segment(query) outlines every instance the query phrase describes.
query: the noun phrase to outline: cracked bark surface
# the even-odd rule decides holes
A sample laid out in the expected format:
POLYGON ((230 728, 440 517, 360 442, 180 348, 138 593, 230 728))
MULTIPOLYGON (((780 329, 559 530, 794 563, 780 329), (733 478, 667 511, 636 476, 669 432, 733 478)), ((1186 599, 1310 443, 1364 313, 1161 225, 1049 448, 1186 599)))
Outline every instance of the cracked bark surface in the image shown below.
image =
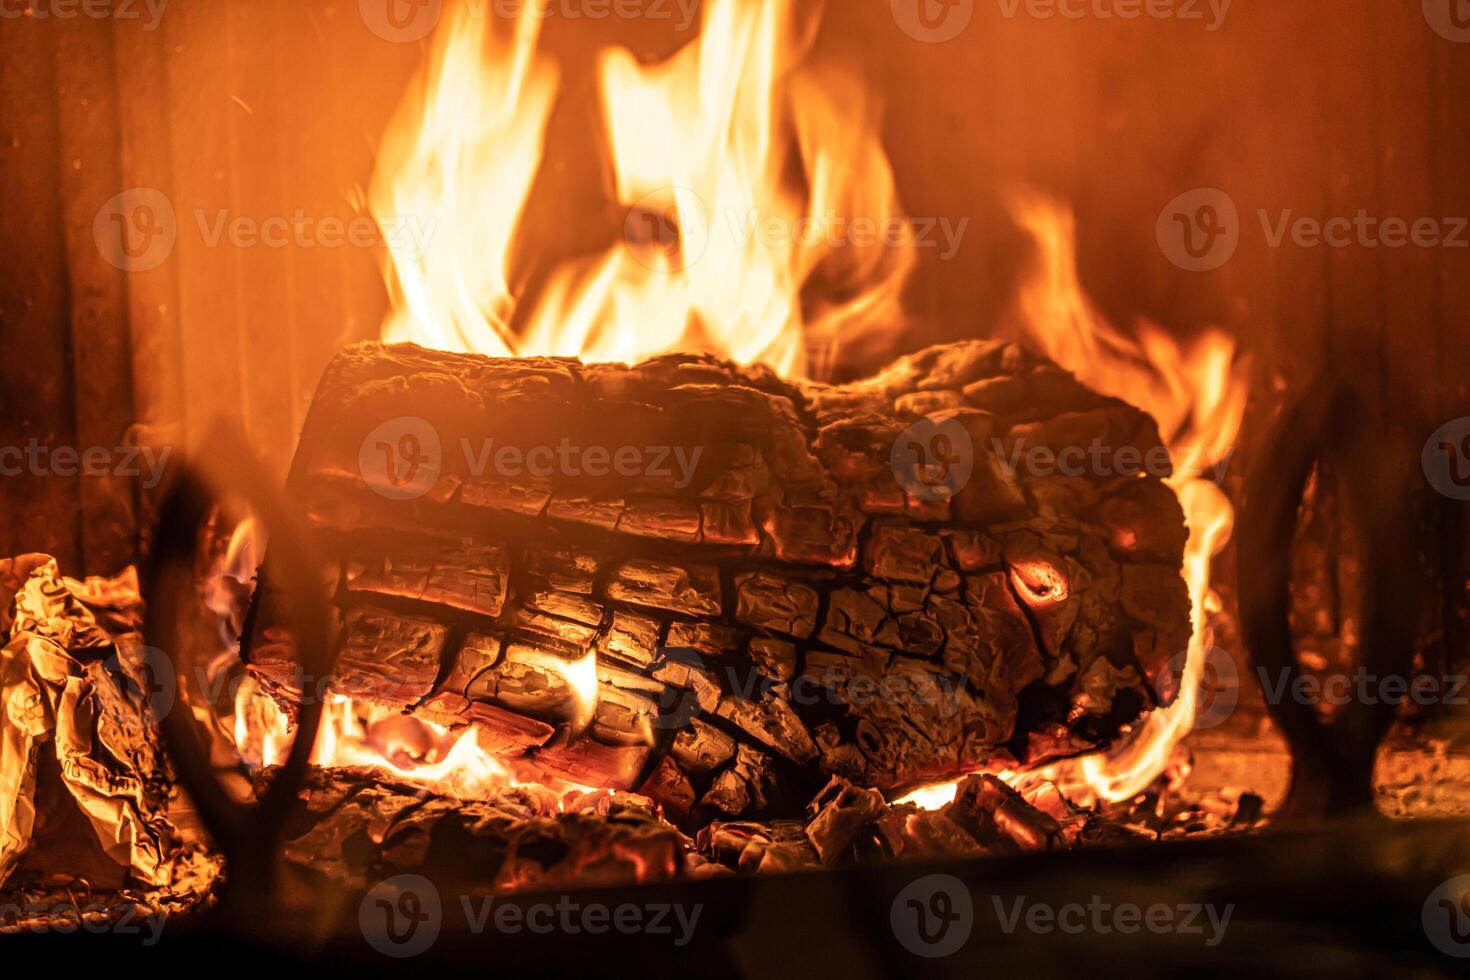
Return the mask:
MULTIPOLYGON (((368 343, 346 349, 325 372, 287 486, 307 510, 329 569, 340 634, 334 684, 346 694, 454 727, 472 724, 483 747, 512 761, 519 776, 642 791, 688 828, 724 818, 795 815, 834 776, 883 792, 988 767, 1021 768, 1104 747, 1142 713, 1173 697, 1173 659, 1186 648, 1191 628, 1181 568, 1186 529, 1174 495, 1155 475, 1059 474, 1010 465, 1019 450, 1107 447, 1114 458, 1158 459, 1162 450, 1154 421, 1127 404, 1092 393, 1059 368, 1010 344, 976 342, 939 347, 899 360, 875 378, 842 386, 785 382, 764 369, 675 355, 632 367, 547 359, 495 359, 368 343), (966 456, 971 475, 952 495, 931 492, 918 471, 893 464, 893 446, 916 432, 923 446, 966 456), (566 667, 596 653, 598 698, 594 712, 580 712, 566 667), (942 424, 964 444, 932 442, 929 426, 942 424)), ((241 651, 251 671, 285 704, 301 682, 266 562, 241 651)))

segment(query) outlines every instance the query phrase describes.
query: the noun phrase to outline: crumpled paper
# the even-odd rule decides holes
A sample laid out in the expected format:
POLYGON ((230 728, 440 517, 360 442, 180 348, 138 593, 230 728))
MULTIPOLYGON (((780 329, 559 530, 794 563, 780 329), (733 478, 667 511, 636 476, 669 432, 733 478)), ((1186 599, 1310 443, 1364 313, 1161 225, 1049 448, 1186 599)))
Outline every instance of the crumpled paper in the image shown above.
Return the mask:
MULTIPOLYGON (((173 882, 184 862, 197 871, 199 848, 167 817, 171 782, 157 730, 152 672, 161 658, 149 657, 141 637, 142 604, 134 568, 116 577, 79 581, 62 576, 54 559, 33 555, 0 562, 0 586, 19 586, 13 605, 0 615, 6 641, 0 652, 0 886, 29 852, 44 851, 47 841, 37 838, 37 782, 48 756, 54 759, 66 794, 57 796, 74 802, 105 854, 142 884, 163 888, 173 882)), ((69 869, 45 865, 47 874, 64 875, 69 869)))

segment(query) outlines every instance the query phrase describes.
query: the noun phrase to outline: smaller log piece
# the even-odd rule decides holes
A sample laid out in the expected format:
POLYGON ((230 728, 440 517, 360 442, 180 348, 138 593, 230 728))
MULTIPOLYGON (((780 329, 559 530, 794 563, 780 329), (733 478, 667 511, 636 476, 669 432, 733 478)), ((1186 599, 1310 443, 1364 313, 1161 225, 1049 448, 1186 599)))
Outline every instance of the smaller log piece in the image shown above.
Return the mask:
POLYGON ((953 802, 936 811, 925 811, 909 806, 895 806, 877 820, 878 835, 886 853, 905 858, 943 858, 961 855, 997 855, 1067 848, 1069 837, 1057 820, 1028 802, 1020 793, 992 774, 975 774, 960 782, 953 802))
MULTIPOLYGON (((659 819, 651 801, 629 794, 594 794, 583 800, 579 812, 551 813, 546 799, 528 791, 507 790, 494 800, 470 802, 425 794, 421 789, 391 781, 376 770, 311 768, 287 826, 301 828, 286 843, 283 854, 289 862, 360 891, 399 873, 417 873, 464 895, 503 894, 542 889, 614 887, 671 879, 682 872, 685 845, 679 832, 659 819)), ((279 770, 267 768, 257 778, 257 794, 263 793, 279 770)))
POLYGON ((821 861, 799 821, 777 820, 767 824, 745 821, 714 821, 701 830, 697 839, 697 846, 703 856, 732 870, 744 873, 775 872, 820 867, 821 861))
POLYGON ((699 855, 711 864, 742 873, 780 871, 833 865, 852 860, 919 859, 950 859, 969 856, 1000 855, 1064 848, 1102 837, 1098 830, 1107 823, 1071 805, 1047 783, 1038 789, 1037 801, 1048 808, 1059 807, 1068 817, 1064 825, 994 775, 974 774, 960 782, 953 802, 936 811, 924 811, 911 804, 889 805, 878 792, 861 788, 837 776, 813 799, 807 810, 807 821, 714 821, 702 829, 695 840, 699 855))
POLYGON ((887 803, 879 792, 856 787, 841 777, 834 778, 813 801, 808 810, 809 823, 806 828, 806 835, 824 864, 832 864, 851 851, 858 839, 887 809, 887 803))

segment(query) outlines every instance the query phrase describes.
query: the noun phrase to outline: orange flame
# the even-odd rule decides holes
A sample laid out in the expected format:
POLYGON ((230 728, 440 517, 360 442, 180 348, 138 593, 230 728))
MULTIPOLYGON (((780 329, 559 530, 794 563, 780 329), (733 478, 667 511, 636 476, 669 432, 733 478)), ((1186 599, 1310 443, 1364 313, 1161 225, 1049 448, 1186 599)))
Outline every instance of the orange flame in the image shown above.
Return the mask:
POLYGON ((513 297, 508 266, 543 151, 557 72, 536 46, 544 2, 524 7, 511 41, 481 40, 483 25, 463 3, 441 29, 424 95, 408 98, 388 133, 369 203, 385 229, 401 216, 434 216, 431 244, 420 255, 408 241, 390 245, 393 309, 383 329, 384 339, 494 355, 578 356, 590 361, 635 360, 673 351, 701 350, 744 363, 762 362, 790 376, 807 372, 809 349, 897 323, 900 294, 914 261, 912 231, 900 208, 869 100, 854 78, 804 66, 816 22, 781 0, 713 0, 705 6, 702 36, 662 63, 643 65, 628 50, 608 50, 598 65, 616 203, 625 215, 618 241, 600 255, 551 270, 541 295, 513 297), (820 280, 825 287, 813 298, 803 288, 820 280))
MULTIPOLYGON (((364 705, 340 695, 328 694, 311 759, 314 765, 329 767, 374 767, 400 778, 434 786, 439 791, 465 799, 485 798, 498 788, 514 784, 506 769, 478 746, 472 729, 456 734, 440 726, 381 707, 364 705)), ((235 741, 248 763, 254 766, 282 765, 294 740, 289 721, 272 698, 262 693, 248 677, 236 692, 235 741)))
POLYGON ((383 339, 451 351, 509 355, 516 347, 508 322, 515 305, 509 282, 512 243, 541 159, 545 132, 557 86, 557 72, 536 50, 547 0, 526 4, 510 39, 483 30, 484 22, 467 3, 458 4, 436 37, 431 71, 424 91, 412 90, 400 106, 382 146, 368 202, 388 244, 394 305, 383 327, 383 339), (416 241, 396 232, 403 220, 419 221, 425 234, 416 241))
POLYGON ((1044 197, 1026 196, 1013 205, 1018 222, 1037 241, 1040 270, 1021 290, 1016 326, 1025 339, 1094 390, 1126 400, 1154 417, 1171 454, 1174 472, 1168 482, 1180 500, 1189 531, 1183 568, 1192 607, 1193 629, 1177 700, 1169 707, 1151 712, 1127 743, 1114 752, 1080 759, 1081 780, 1104 800, 1121 801, 1137 795, 1166 769, 1177 745, 1192 728, 1210 639, 1208 614, 1217 602, 1210 588, 1212 560, 1229 540, 1235 514, 1229 500, 1210 477, 1229 460, 1244 415, 1249 389, 1247 360, 1237 357, 1235 341, 1219 331, 1209 331, 1190 342, 1180 342, 1152 323, 1139 322, 1132 338, 1119 331, 1102 316, 1081 286, 1076 263, 1074 218, 1068 208, 1044 197))

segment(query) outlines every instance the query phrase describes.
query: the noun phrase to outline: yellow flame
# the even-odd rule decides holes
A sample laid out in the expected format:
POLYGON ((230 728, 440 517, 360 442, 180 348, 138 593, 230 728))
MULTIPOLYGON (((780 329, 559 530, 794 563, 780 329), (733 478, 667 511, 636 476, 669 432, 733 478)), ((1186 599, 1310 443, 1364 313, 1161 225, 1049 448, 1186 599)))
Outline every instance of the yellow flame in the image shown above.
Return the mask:
MULTIPOLYGON (((494 758, 480 749, 472 729, 454 732, 428 721, 409 717, 384 707, 362 704, 342 695, 328 694, 311 758, 313 764, 325 767, 373 767, 401 779, 434 787, 440 792, 466 799, 486 798, 496 789, 516 785, 509 772, 494 758)), ((247 762, 257 767, 284 764, 294 737, 286 714, 248 678, 236 691, 235 740, 247 762)))
MULTIPOLYGON (((922 810, 938 810, 952 802, 956 795, 959 785, 966 776, 962 778, 920 787, 893 801, 896 806, 913 805, 922 810)), ((1001 770, 991 773, 1014 787, 1024 775, 1010 770, 1001 770)))
POLYGON ((515 305, 509 282, 513 240, 542 157, 544 138, 557 86, 557 71, 536 49, 547 0, 526 3, 510 37, 486 29, 486 19, 475 14, 470 3, 457 3, 436 36, 431 70, 422 90, 412 90, 400 106, 382 146, 368 202, 388 244, 393 307, 383 327, 384 341, 413 342, 441 350, 509 355, 515 346, 508 322, 515 305), (405 222, 415 222, 419 235, 404 234, 405 222))
POLYGON ((900 293, 914 262, 912 232, 900 209, 870 100, 854 78, 804 65, 815 22, 784 0, 709 0, 700 37, 662 63, 642 64, 626 49, 605 51, 598 64, 605 130, 620 221, 605 252, 549 270, 538 296, 513 296, 508 265, 543 151, 557 72, 536 47, 540 8, 525 8, 511 42, 482 41, 483 24, 462 3, 441 28, 424 96, 409 99, 390 128, 370 200, 382 224, 406 217, 433 215, 433 234, 421 256, 407 239, 390 247, 393 307, 382 336, 441 349, 491 354, 578 356, 590 361, 631 361, 666 352, 698 350, 796 375, 807 371, 808 349, 898 323, 900 293), (804 295, 805 286, 821 281, 819 296, 804 295))
POLYGON ((576 703, 575 729, 580 729, 591 723, 598 703, 598 675, 596 650, 592 650, 579 660, 569 662, 563 661, 556 669, 566 680, 572 689, 576 703))

